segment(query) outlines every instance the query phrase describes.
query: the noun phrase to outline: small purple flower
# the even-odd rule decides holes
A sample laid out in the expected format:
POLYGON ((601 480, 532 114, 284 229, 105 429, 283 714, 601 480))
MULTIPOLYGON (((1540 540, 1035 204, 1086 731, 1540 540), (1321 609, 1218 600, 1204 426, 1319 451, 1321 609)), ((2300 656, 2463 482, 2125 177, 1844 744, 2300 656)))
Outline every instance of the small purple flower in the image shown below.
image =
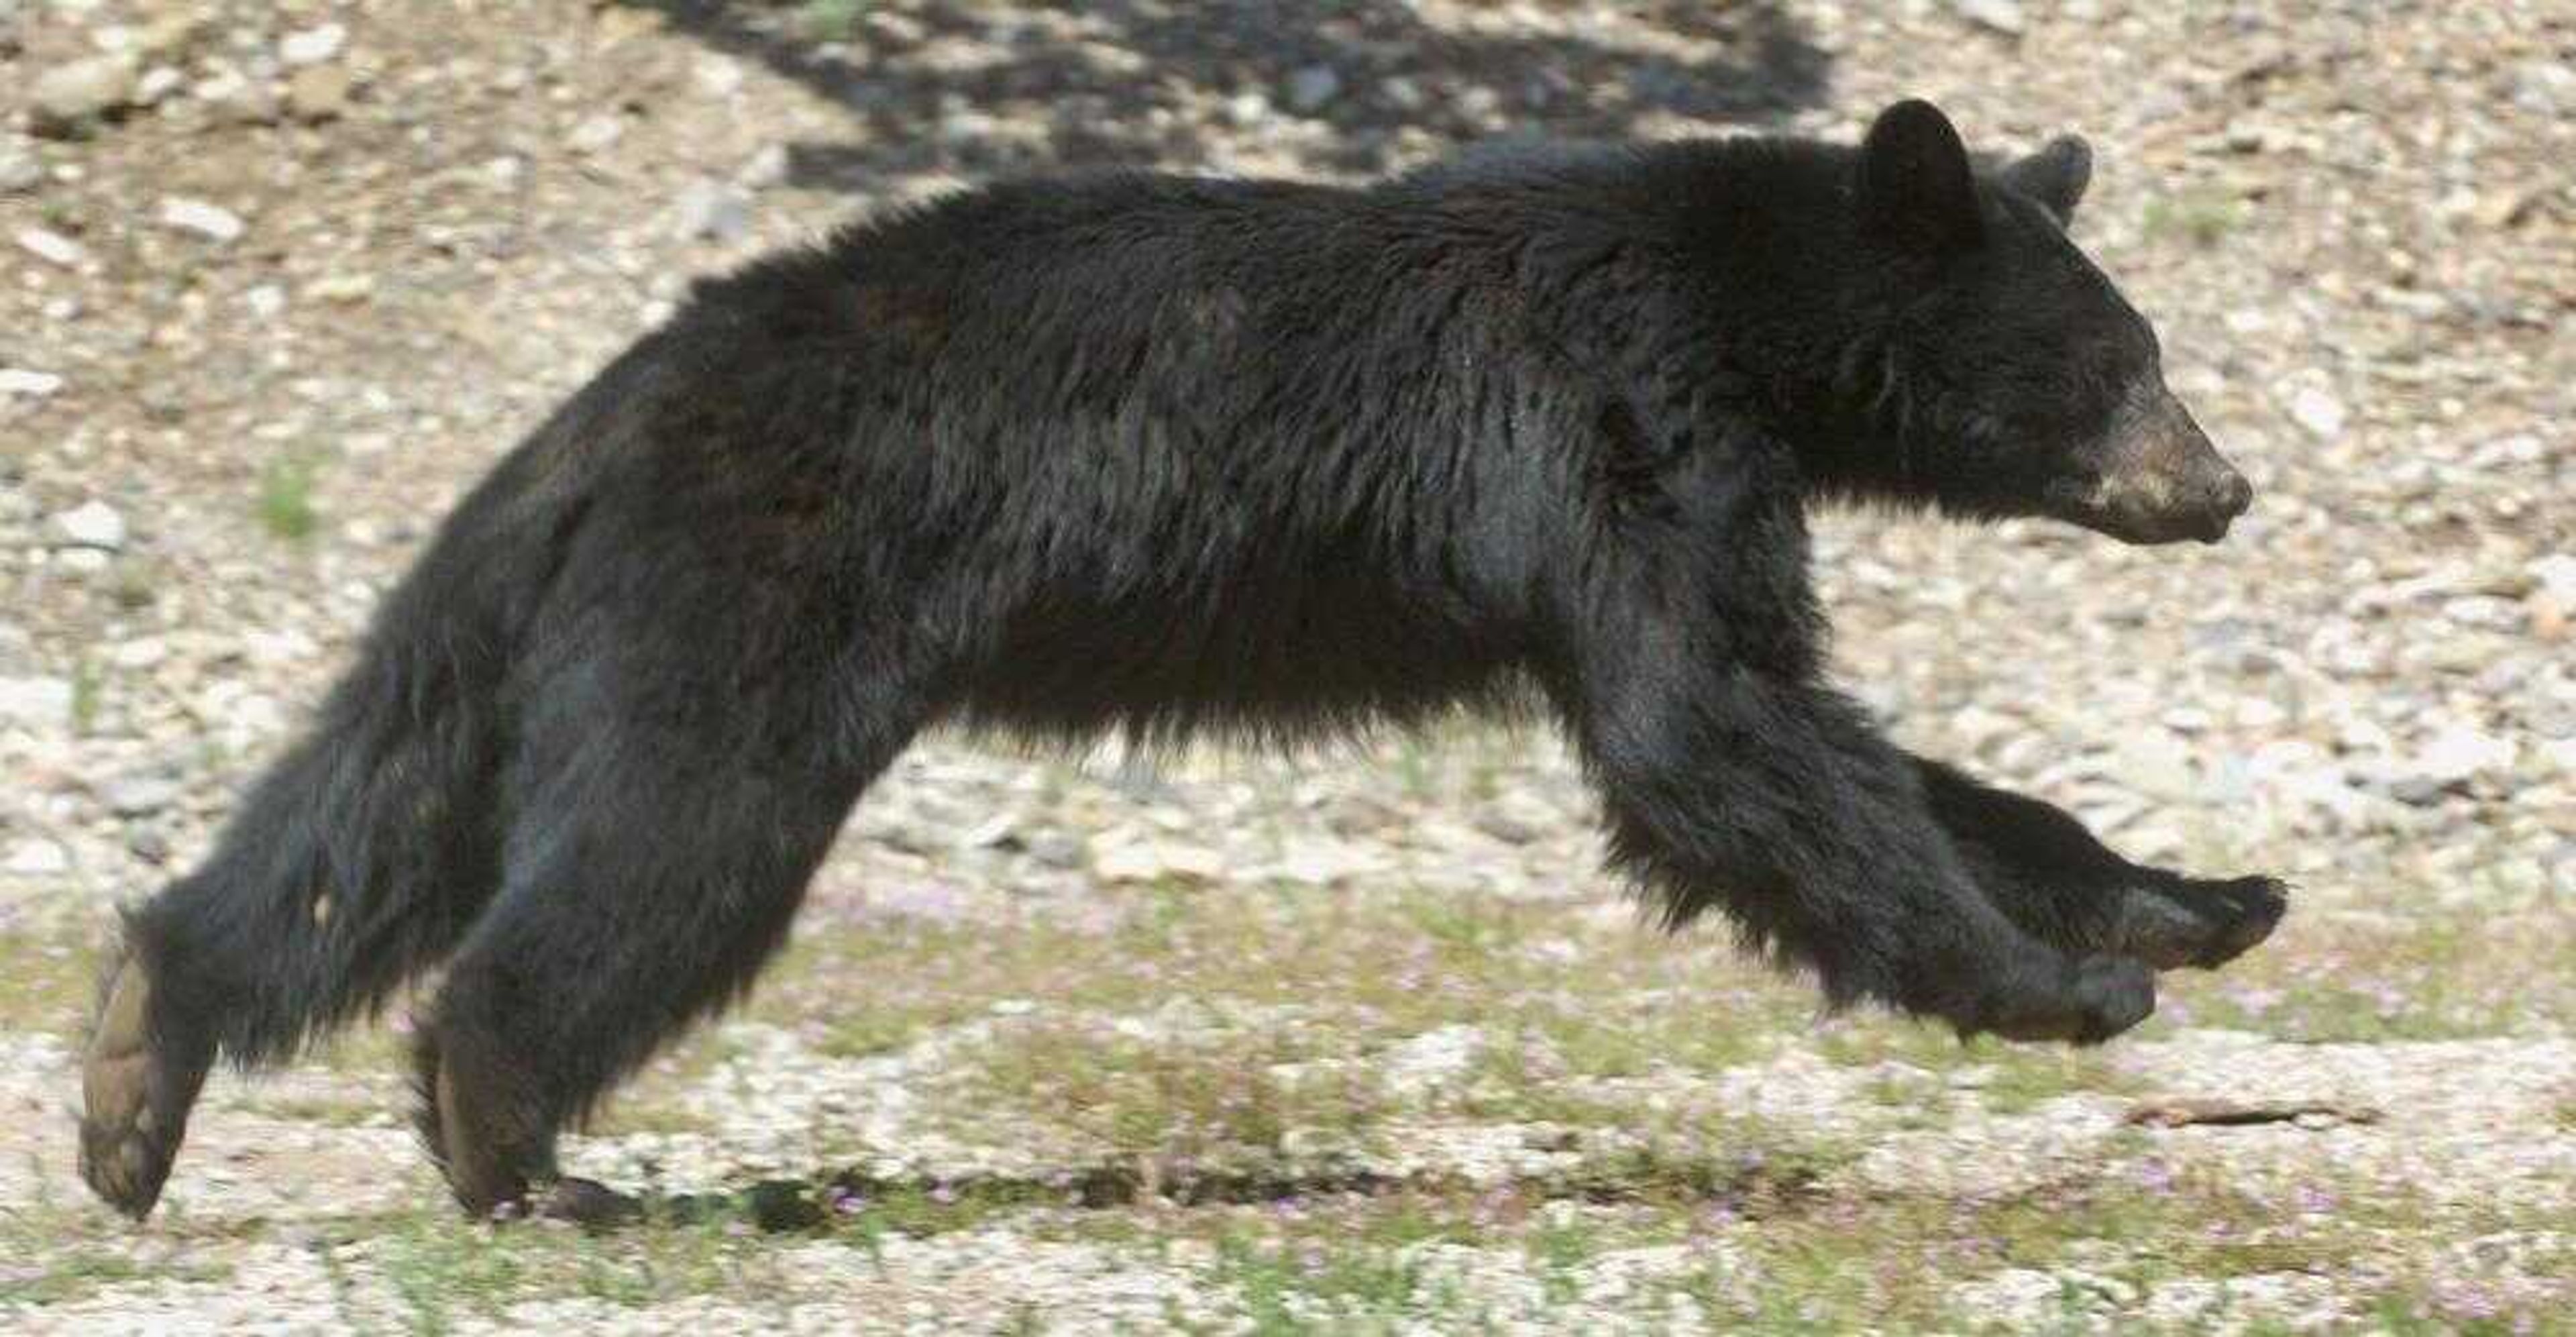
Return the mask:
POLYGON ((2494 1292, 2473 1282, 2450 1280, 2437 1284, 2434 1293, 2435 1304, 2447 1317, 2457 1320, 2492 1320, 2502 1312, 2502 1302, 2494 1292))
POLYGON ((2175 1179, 2170 1166, 2160 1159, 2151 1158, 2138 1165, 2138 1182, 2143 1189, 2158 1196, 2168 1196, 2174 1191, 2175 1179))

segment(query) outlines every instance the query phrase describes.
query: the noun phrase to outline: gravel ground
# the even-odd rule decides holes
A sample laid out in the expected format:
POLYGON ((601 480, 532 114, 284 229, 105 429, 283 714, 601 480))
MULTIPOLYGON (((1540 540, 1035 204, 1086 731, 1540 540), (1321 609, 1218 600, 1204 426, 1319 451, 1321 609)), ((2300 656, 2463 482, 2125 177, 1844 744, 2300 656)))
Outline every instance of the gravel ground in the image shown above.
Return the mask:
POLYGON ((1519 1329, 2565 1330, 2576 1291, 2576 342, 2576 5, 1945 3, 998 4, 0 0, 0 776, 0 1323, 28 1331, 603 1329, 1519 1329), (2261 495, 2223 548, 2138 551, 2038 523, 1975 532, 1860 515, 1827 519, 1820 553, 1846 677, 1906 741, 2065 802, 2133 854, 2292 876, 2298 908, 2278 939, 2224 977, 2180 979, 2139 1037, 2090 1056, 1963 1048, 1881 1018, 1825 1018, 1708 935, 1655 938, 1599 874, 1588 799, 1555 739, 1464 727, 1305 758, 1034 761, 948 738, 919 747, 865 802, 817 888, 796 950, 752 1006, 657 1066, 574 1160, 688 1204, 764 1182, 797 1212, 730 1204, 616 1239, 451 1223, 403 1130, 396 1036, 370 1031, 267 1081, 217 1079, 161 1218, 132 1231, 88 1204, 70 1173, 71 1048, 107 911, 195 858, 238 787, 312 703, 438 512, 545 410, 701 275, 865 209, 1002 173, 1101 162, 1361 178, 1497 134, 1668 136, 1772 128, 1846 136, 1903 94, 1932 96, 1983 146, 2081 130, 2101 157, 2079 234, 2161 328, 2172 380, 2261 495))

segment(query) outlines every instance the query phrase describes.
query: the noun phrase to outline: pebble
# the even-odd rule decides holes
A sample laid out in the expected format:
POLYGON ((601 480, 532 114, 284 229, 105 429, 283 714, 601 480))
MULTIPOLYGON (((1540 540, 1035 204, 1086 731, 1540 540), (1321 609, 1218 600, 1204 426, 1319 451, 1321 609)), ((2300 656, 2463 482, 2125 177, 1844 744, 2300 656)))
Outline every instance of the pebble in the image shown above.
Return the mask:
POLYGON ((792 167, 791 155, 785 145, 773 143, 765 146, 751 156, 737 174, 737 180, 745 189, 755 191, 772 189, 788 181, 792 167))
POLYGON ((2576 114, 2576 71, 2562 60, 2539 60, 2526 63, 2516 71, 2512 83, 2514 100, 2521 106, 2537 114, 2554 117, 2576 114))
POLYGON ((101 501, 93 500, 52 516, 52 529, 62 542, 74 546, 112 551, 122 548, 128 532, 123 518, 114 508, 101 501))
POLYGON ((1287 102, 1292 109, 1302 114, 1310 114, 1321 109, 1338 97, 1342 89, 1342 78, 1331 65, 1317 64, 1298 69, 1289 79, 1287 90, 1287 102))
POLYGON ((1093 852, 1092 871, 1098 877, 1109 882, 1146 883, 1161 881, 1212 882, 1225 876, 1228 862, 1220 851, 1190 843, 1131 837, 1098 842, 1093 852))
POLYGON ((228 244, 241 238, 247 226, 239 216, 229 210, 205 201, 173 196, 163 199, 159 215, 159 222, 173 229, 192 233, 219 244, 228 244))
POLYGON ((374 294, 376 287, 374 277, 361 273, 327 275, 311 282, 303 289, 304 297, 337 304, 352 304, 366 300, 374 294))
POLYGON ((60 375, 19 367, 0 367, 0 398, 22 398, 40 399, 49 397, 59 391, 65 383, 60 375))
POLYGON ((711 240, 722 243, 738 240, 749 231, 751 221, 750 200, 739 190, 719 182, 700 180, 681 189, 672 209, 674 235, 683 240, 711 240))
POLYGON ((108 783, 102 790, 100 796, 107 809, 116 816, 128 819, 152 815, 168 809, 176 802, 182 791, 177 781, 165 775, 145 774, 118 778, 108 783))
POLYGON ((730 98, 742 90, 747 74, 741 62, 729 57, 711 54, 700 57, 692 66, 692 79, 699 92, 707 97, 719 99, 730 98))
POLYGON ((342 114, 348 103, 353 85, 352 76, 345 66, 335 64, 313 66, 296 71, 286 83, 285 108, 300 121, 317 122, 333 119, 342 114))
POLYGON ((33 190, 45 181, 45 171, 33 149, 14 136, 0 138, 0 195, 22 194, 33 190))
POLYGON ((100 117, 130 104, 136 92, 140 70, 134 58, 122 52, 64 62, 37 76, 27 93, 32 125, 40 134, 69 135, 100 117))
POLYGON ((250 78, 237 71, 226 69, 200 81, 192 90, 192 96, 209 107, 222 122, 239 125, 263 125, 277 121, 281 102, 273 85, 265 80, 250 78))
POLYGON ((1388 1048, 1381 1069, 1387 1090, 1398 1095, 1416 1095, 1454 1082, 1465 1076, 1489 1045, 1482 1028, 1460 1022, 1423 1033, 1388 1048))
POLYGON ((76 693, 73 684, 67 679, 43 677, 0 678, 0 725, 43 730, 66 730, 72 723, 76 693))
POLYGON ((177 69, 166 65, 154 67, 144 72, 137 84, 134 99, 135 105, 148 107, 156 106, 185 85, 185 76, 177 69))
POLYGON ((2465 725, 2455 724, 2444 728, 2403 758, 2376 767, 2377 787, 2401 802, 2416 806, 2428 806, 2462 790, 2481 776, 2499 776, 2510 772, 2518 756, 2518 746, 2511 738, 2492 735, 2465 725))
POLYGON ((311 66, 330 60, 339 54, 345 44, 347 30, 339 23, 326 23, 310 29, 290 34, 281 41, 278 55, 288 66, 311 66))
POLYGON ((14 238, 20 247, 40 259, 62 268, 77 268, 87 261, 87 250, 77 242, 45 228, 30 226, 19 229, 14 238))
POLYGON ((623 136, 625 129, 623 118, 613 114, 601 113, 582 120, 564 138, 564 145, 575 153, 587 156, 602 152, 615 145, 623 136))
POLYGON ((2528 572, 2534 589, 2550 598, 2563 608, 2576 608, 2576 553, 2549 553, 2529 563, 2528 572))
POLYGON ((12 845, 5 861, 0 861, 0 872, 17 876, 37 877, 59 875, 70 871, 72 864, 69 851, 59 841, 39 837, 20 840, 12 845))
POLYGON ((1951 8, 1961 16, 1973 23, 2000 33, 2018 36, 2026 30, 2027 20, 2019 0, 1950 0, 1951 8))
POLYGON ((2330 393, 2316 386, 2304 386, 2293 393, 2288 408, 2291 418, 2302 428, 2321 440, 2330 440, 2340 435, 2347 421, 2347 410, 2342 402, 2330 393))

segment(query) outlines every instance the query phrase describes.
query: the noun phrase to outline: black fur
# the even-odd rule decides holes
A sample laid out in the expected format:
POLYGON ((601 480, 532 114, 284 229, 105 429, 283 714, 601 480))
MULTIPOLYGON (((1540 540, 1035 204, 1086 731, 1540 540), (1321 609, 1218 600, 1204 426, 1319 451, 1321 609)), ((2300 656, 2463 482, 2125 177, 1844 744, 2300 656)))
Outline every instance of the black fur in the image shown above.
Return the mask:
POLYGON ((443 1078, 497 1111, 480 1131, 514 1175, 547 1175, 554 1133, 682 1026, 738 994, 782 940, 809 877, 859 793, 922 728, 944 720, 1066 741, 1119 729, 1150 744, 1209 734, 1282 743, 1466 707, 1536 702, 1566 728, 1600 787, 1615 856, 1678 925, 1717 908, 1773 956, 1815 969, 1825 991, 2016 1036, 2096 1040, 2146 1015, 2154 956, 2120 938, 2129 898, 2220 893, 2117 859, 2062 813, 1907 756, 1822 680, 1825 629, 1809 585, 1806 507, 1836 497, 1937 506, 1968 517, 2038 513, 2043 482, 2153 368, 2152 335, 2062 234, 2072 154, 1977 174, 1939 113, 1914 103, 1883 118, 1867 149, 1765 139, 1497 155, 1360 189, 1138 175, 995 186, 930 204, 714 281, 577 394, 467 498, 384 610, 312 734, 251 792, 209 863, 131 916, 164 1031, 248 1064, 279 1058, 437 960, 451 963, 420 1051, 434 1151, 443 1078))

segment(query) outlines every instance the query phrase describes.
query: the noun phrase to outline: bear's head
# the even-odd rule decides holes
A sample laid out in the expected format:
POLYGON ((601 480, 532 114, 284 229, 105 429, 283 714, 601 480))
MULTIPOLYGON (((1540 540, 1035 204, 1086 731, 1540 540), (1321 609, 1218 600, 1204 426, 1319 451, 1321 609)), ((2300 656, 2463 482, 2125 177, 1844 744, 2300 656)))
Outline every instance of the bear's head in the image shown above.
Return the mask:
POLYGON ((2138 544, 2220 539, 2253 498, 2248 481, 2220 455, 2163 381, 2158 340, 2145 320, 2067 237, 2065 229, 2090 180, 2092 154, 2082 140, 2065 136, 2029 156, 1980 171, 1943 113, 1923 101, 1905 101, 1880 114, 1854 159, 1850 190, 1867 259, 1849 279, 1875 333, 1840 370, 1841 400, 1859 410, 1843 419, 1859 437, 1844 447, 1872 464, 1852 480, 1863 494, 1931 502, 1948 512, 1973 517, 2048 516, 2138 544))

